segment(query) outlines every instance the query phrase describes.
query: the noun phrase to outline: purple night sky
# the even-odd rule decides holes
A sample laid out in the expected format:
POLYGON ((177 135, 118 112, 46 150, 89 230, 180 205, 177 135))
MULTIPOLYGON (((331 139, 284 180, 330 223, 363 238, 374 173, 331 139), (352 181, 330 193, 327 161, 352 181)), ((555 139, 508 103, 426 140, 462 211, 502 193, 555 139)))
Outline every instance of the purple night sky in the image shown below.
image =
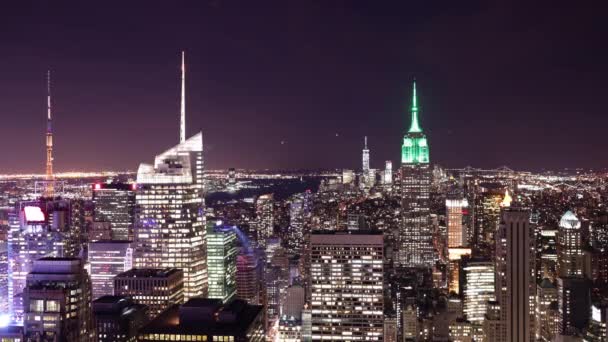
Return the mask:
POLYGON ((508 165, 517 169, 535 170, 569 167, 605 167, 608 96, 608 30, 604 12, 586 2, 556 1, 515 2, 511 1, 218 1, 106 2, 88 2, 22 1, 0 5, 0 146, 2 150, 1 172, 44 172, 45 92, 45 74, 49 66, 53 71, 55 170, 135 170, 140 162, 151 162, 154 155, 178 142, 180 50, 186 49, 187 73, 187 135, 204 130, 207 168, 359 168, 364 134, 369 137, 372 168, 383 168, 385 159, 398 163, 402 135, 409 126, 410 89, 412 77, 417 77, 422 126, 430 141, 431 162, 448 167, 508 165))

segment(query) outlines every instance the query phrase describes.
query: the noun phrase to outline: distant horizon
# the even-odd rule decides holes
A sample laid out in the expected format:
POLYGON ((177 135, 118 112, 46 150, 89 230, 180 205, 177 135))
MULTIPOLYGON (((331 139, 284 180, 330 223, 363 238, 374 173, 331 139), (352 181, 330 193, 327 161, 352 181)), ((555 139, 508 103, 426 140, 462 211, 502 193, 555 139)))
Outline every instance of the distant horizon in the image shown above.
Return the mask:
MULTIPOLYGON (((461 170, 470 167, 477 170, 491 171, 506 167, 515 172, 527 172, 539 174, 546 173, 574 172, 579 171, 597 173, 608 172, 608 168, 602 168, 598 169, 590 168, 569 168, 538 170, 529 170, 513 169, 506 165, 502 165, 494 168, 482 168, 469 165, 462 167, 447 167, 439 165, 443 170, 461 170)), ((113 174, 120 175, 137 174, 137 170, 70 170, 68 171, 59 171, 54 173, 57 178, 86 178, 104 176, 109 176, 113 174), (74 174, 83 174, 81 177, 74 174)), ((282 172, 286 173, 327 172, 340 172, 343 170, 351 170, 356 172, 361 171, 357 169, 341 168, 311 169, 269 169, 235 168, 236 171, 244 171, 254 173, 282 172)), ((0 173, 0 180, 5 179, 9 179, 12 177, 17 177, 33 179, 44 178, 46 174, 39 172, 14 172, 12 173, 0 173)), ((205 169, 205 172, 216 173, 221 173, 226 172, 231 168, 223 168, 221 169, 205 169)), ((376 168, 376 172, 382 172, 385 168, 376 168)), ((393 165, 393 172, 397 172, 398 168, 393 165)))

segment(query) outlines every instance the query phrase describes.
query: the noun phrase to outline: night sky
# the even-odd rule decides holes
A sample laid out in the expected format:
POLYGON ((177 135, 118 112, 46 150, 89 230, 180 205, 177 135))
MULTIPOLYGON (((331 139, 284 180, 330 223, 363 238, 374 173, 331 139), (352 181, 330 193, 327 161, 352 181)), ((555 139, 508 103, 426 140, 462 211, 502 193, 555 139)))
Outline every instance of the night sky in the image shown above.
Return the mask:
POLYGON ((245 1, 94 2, 76 1, 15 1, 18 5, 0 4, 0 172, 44 172, 45 92, 45 72, 50 67, 53 71, 55 170, 135 170, 140 162, 152 162, 154 155, 179 142, 179 50, 187 50, 187 114, 188 136, 203 129, 208 169, 234 167, 268 169, 359 168, 364 134, 368 135, 372 168, 384 168, 384 160, 399 161, 401 140, 409 125, 411 80, 417 78, 422 125, 430 142, 431 162, 448 167, 497 167, 505 164, 521 171, 574 167, 606 167, 608 108, 608 33, 605 9, 584 1, 534 1, 517 3, 513 1, 245 1))

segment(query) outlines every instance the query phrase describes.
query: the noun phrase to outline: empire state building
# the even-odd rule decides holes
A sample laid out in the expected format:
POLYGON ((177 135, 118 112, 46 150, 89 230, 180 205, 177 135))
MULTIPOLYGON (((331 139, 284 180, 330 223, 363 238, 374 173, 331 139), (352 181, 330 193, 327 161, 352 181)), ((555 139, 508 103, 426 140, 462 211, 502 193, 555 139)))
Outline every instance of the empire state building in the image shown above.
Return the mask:
POLYGON ((401 193, 402 219, 399 234, 399 247, 397 262, 399 266, 408 267, 432 267, 435 259, 432 238, 432 226, 430 218, 430 198, 431 170, 429 162, 429 149, 426 137, 419 124, 416 89, 416 84, 414 80, 411 113, 411 125, 403 140, 400 174, 401 178, 401 193))

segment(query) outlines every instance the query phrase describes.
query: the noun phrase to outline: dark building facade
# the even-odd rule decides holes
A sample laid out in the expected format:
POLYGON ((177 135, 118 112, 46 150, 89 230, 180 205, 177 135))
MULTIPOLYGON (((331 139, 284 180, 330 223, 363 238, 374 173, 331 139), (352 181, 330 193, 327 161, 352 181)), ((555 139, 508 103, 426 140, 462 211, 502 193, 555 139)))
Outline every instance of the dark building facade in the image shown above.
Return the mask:
POLYGON ((146 342, 151 341, 233 341, 237 342, 252 341, 265 341, 265 334, 263 324, 263 306, 251 305, 242 300, 235 300, 227 304, 222 304, 221 300, 215 299, 193 298, 182 305, 175 305, 169 308, 158 317, 143 328, 138 335, 138 341, 146 342))

